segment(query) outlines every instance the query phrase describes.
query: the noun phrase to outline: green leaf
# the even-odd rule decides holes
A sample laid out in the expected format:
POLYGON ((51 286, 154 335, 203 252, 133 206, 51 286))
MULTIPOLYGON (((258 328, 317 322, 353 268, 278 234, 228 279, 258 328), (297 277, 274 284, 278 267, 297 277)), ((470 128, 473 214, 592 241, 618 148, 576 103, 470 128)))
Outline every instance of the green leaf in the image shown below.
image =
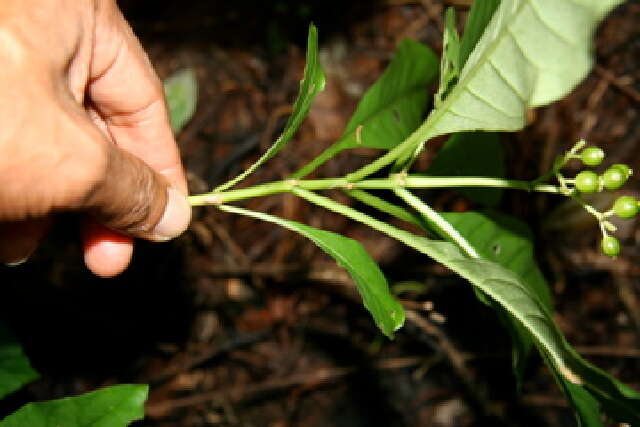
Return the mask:
POLYGON ((123 427, 134 421, 144 418, 144 405, 148 392, 148 386, 142 385, 119 385, 92 392, 79 396, 45 402, 29 403, 0 422, 0 427, 123 427))
MULTIPOLYGON (((477 251, 481 258, 492 261, 514 272, 520 277, 522 282, 542 303, 549 312, 553 310, 551 292, 546 281, 535 260, 532 240, 533 236, 527 225, 512 217, 492 211, 483 212, 443 213, 442 217, 448 221, 477 251)), ((500 318, 507 328, 512 338, 513 344, 513 367, 519 385, 521 384, 529 354, 534 345, 530 334, 516 321, 503 311, 500 318)))
POLYGON ((471 259, 463 255, 457 247, 447 242, 441 242, 419 239, 414 241, 420 251, 442 263, 469 281, 476 287, 496 301, 532 335, 541 349, 549 354, 553 364, 562 376, 575 383, 580 383, 580 378, 572 369, 570 356, 567 349, 568 345, 552 319, 550 311, 544 305, 536 295, 532 293, 519 276, 496 263, 481 259, 471 259))
POLYGON ((376 324, 384 334, 391 338, 394 332, 404 324, 405 316, 403 308, 390 292, 387 280, 375 262, 360 243, 352 239, 330 232, 313 228, 306 225, 265 214, 227 205, 223 205, 218 208, 225 211, 248 216, 276 224, 300 234, 311 240, 334 259, 341 267, 345 268, 354 281, 361 296, 365 307, 372 315, 376 324))
POLYGON ((522 282, 519 276, 496 263, 478 258, 469 258, 453 243, 432 240, 395 227, 349 207, 336 202, 328 198, 300 188, 294 188, 293 193, 313 203, 363 223, 390 236, 451 269, 498 303, 524 327, 535 338, 537 346, 548 355, 553 364, 563 376, 574 383, 580 383, 581 379, 573 370, 570 347, 553 321, 551 313, 537 297, 522 282))
POLYGON ((582 381, 572 369, 570 348, 552 319, 551 313, 538 298, 522 282, 519 276, 496 263, 476 258, 469 258, 453 243, 437 241, 413 234, 371 217, 350 207, 338 203, 326 197, 295 187, 293 193, 313 203, 363 223, 390 236, 441 263, 472 283, 478 289, 496 301, 526 329, 531 333, 540 349, 548 354, 550 359, 564 377, 575 383, 582 381))
POLYGON ((0 323, 0 399, 17 390, 23 386, 37 379, 39 375, 31 366, 20 345, 4 325, 0 323))
MULTIPOLYGON (((610 416, 619 421, 640 426, 640 394, 582 359, 568 343, 553 320, 553 315, 539 296, 534 293, 519 275, 494 262, 477 258, 470 258, 453 243, 431 240, 398 228, 328 198, 297 187, 292 192, 310 202, 360 222, 393 238, 439 262, 469 281, 474 287, 491 298, 515 319, 533 338, 536 346, 562 384, 572 384, 588 392, 610 416)), ((585 412, 581 414, 581 420, 586 419, 592 411, 593 400, 585 398, 586 394, 578 391, 569 396, 576 407, 576 403, 583 405, 585 412)), ((379 204, 377 200, 363 196, 362 200, 390 213, 411 219, 404 212, 386 204, 379 204)), ((441 231, 452 227, 450 223, 438 224, 441 231)), ((417 209, 412 200, 405 200, 411 206, 417 209)), ((429 218, 429 222, 435 222, 437 218, 429 218)), ((563 386, 564 391, 572 389, 563 386)), ((461 238, 461 234, 456 230, 456 234, 461 238)), ((469 252, 476 252, 474 248, 469 252)))
POLYGON ((449 93, 450 88, 457 80, 459 76, 461 68, 460 53, 460 39, 456 27, 456 17, 454 7, 449 7, 446 12, 445 19, 445 26, 443 38, 443 53, 441 58, 439 90, 435 96, 435 103, 437 109, 449 93))
MULTIPOLYGON (((551 295, 546 282, 535 261, 530 231, 526 225, 515 219, 502 214, 470 212, 466 213, 445 213, 441 214, 477 252, 482 258, 491 260, 520 274, 525 284, 542 299, 544 304, 551 310, 551 295)), ((502 308, 480 291, 474 288, 479 300, 497 311, 500 319, 508 330, 513 342, 513 366, 515 375, 520 389, 529 354, 533 347, 533 341, 530 334, 502 308)), ((352 190, 347 193, 358 200, 395 217, 418 226, 429 233, 434 232, 427 219, 415 213, 361 190, 352 190)))
POLYGON ((547 361, 578 413, 581 421, 585 426, 600 426, 595 421, 593 404, 594 400, 598 402, 604 411, 615 420, 633 425, 640 425, 640 394, 634 390, 582 359, 567 342, 553 321, 551 313, 528 288, 519 276, 499 265, 489 261, 466 258, 457 247, 447 242, 436 242, 414 236, 411 243, 415 248, 442 263, 466 279, 497 302, 533 336, 534 342, 547 361), (586 390, 592 398, 587 397, 586 390))
MULTIPOLYGON (((640 420, 640 394, 587 362, 569 345, 553 321, 551 307, 551 295, 540 272, 535 265, 519 259, 519 255, 532 260, 527 241, 494 229, 492 234, 490 224, 478 217, 463 220, 456 225, 434 212, 429 211, 429 217, 425 218, 429 223, 438 225, 437 230, 458 244, 464 239, 464 247, 471 246, 466 252, 475 252, 474 257, 464 262, 451 260, 460 257, 467 257, 454 245, 457 255, 438 254, 431 246, 437 242, 415 236, 405 238, 400 230, 390 234, 442 263, 471 282, 482 295, 488 295, 509 315, 509 330, 515 341, 514 365, 519 381, 522 367, 518 365, 527 354, 530 340, 537 346, 576 410, 581 424, 596 427, 593 404, 596 400, 608 415, 619 421, 636 425, 640 420), (513 249, 513 256, 500 256, 503 246, 495 247, 495 241, 486 236, 501 236, 500 242, 513 249), (455 230, 455 235, 448 235, 447 230, 455 230), (587 397, 584 391, 588 391, 593 399, 587 397), (494 263, 486 259, 495 259, 494 263), (466 239, 465 234, 472 238, 466 239)), ((503 216, 500 220, 501 225, 511 229, 512 234, 525 234, 522 226, 503 216)), ((411 205, 425 212, 424 205, 418 206, 410 194, 396 192, 411 205)), ((451 219, 459 219, 453 213, 451 219)))
MULTIPOLYGON (((482 301, 486 299, 485 295, 492 297, 509 316, 501 316, 507 322, 508 328, 514 340, 514 369, 520 382, 522 374, 521 360, 528 354, 531 340, 538 348, 577 411, 580 422, 595 426, 593 415, 593 400, 597 400, 606 412, 617 420, 634 424, 640 421, 640 395, 636 392, 587 362, 568 344, 552 320, 551 296, 538 269, 527 262, 519 262, 517 257, 501 257, 496 249, 502 250, 502 246, 496 247, 494 242, 484 234, 492 235, 487 228, 487 222, 477 217, 469 220, 464 219, 457 227, 442 216, 438 214, 405 190, 395 190, 399 196, 425 216, 430 225, 435 225, 439 234, 464 248, 466 254, 472 255, 471 260, 485 260, 493 258, 496 262, 496 266, 514 275, 520 285, 539 306, 545 327, 551 327, 556 330, 550 335, 556 336, 555 348, 542 341, 539 334, 542 325, 538 323, 538 330, 533 329, 518 316, 532 317, 531 313, 519 313, 513 308, 522 309, 523 307, 511 307, 480 286, 476 286, 482 301), (551 352, 558 349, 564 359, 564 363, 558 363, 558 359, 551 352), (573 386, 582 386, 595 399, 588 399, 584 393, 573 386), (471 235, 471 239, 466 239, 465 235, 471 235)), ((507 239, 503 236, 502 243, 510 242, 516 253, 528 254, 526 241, 507 239)), ((501 225, 521 234, 525 234, 521 226, 505 217, 500 218, 501 225)), ((447 265, 453 270, 476 285, 479 284, 454 267, 447 265)), ((481 273, 475 280, 492 278, 491 273, 483 277, 481 273)), ((494 230, 493 236, 504 234, 494 230)), ((446 265, 443 260, 435 258, 446 265)))
POLYGON ((494 211, 483 211, 481 212, 447 213, 441 214, 449 223, 455 227, 478 252, 482 258, 495 262, 512 271, 521 277, 526 286, 539 298, 548 311, 552 310, 552 295, 547 283, 535 260, 534 250, 532 241, 533 236, 528 226, 516 218, 494 211))
POLYGON ((429 100, 427 87, 438 74, 437 57, 429 48, 420 43, 405 38, 400 44, 392 60, 380 78, 369 88, 360 101, 341 138, 318 157, 292 176, 295 178, 300 178, 307 175, 341 151, 361 146, 382 149, 392 149, 401 142, 423 122, 429 100))
POLYGON ((198 95, 198 86, 195 72, 191 69, 185 69, 177 72, 165 80, 164 85, 164 90, 169 112, 171 127, 174 133, 178 133, 190 120, 195 112, 198 95))
POLYGON ((460 54, 460 61, 462 68, 466 63, 468 57, 475 47, 478 41, 484 32, 501 0, 479 0, 474 1, 468 15, 464 29, 464 33, 461 41, 460 54))
POLYGON ((525 125, 526 109, 547 104, 563 97, 585 77, 593 65, 592 50, 592 37, 597 25, 606 12, 624 0, 502 0, 488 25, 469 56, 461 73, 457 84, 440 107, 434 110, 412 143, 416 148, 422 140, 445 134, 471 130, 512 131, 519 130, 525 125))
POLYGON ((309 28, 306 61, 303 78, 300 84, 300 90, 297 98, 294 104, 292 113, 288 120, 282 133, 272 146, 266 151, 260 159, 239 176, 232 180, 216 188, 215 191, 223 191, 234 186, 256 170, 260 166, 280 152, 293 137, 301 124, 306 117, 313 101, 318 93, 319 93, 325 88, 325 76, 319 60, 318 47, 318 37, 317 28, 312 24, 309 28))
POLYGON ((552 368, 552 364, 544 353, 541 354, 546 364, 550 367, 550 371, 556 381, 575 410, 578 426, 583 427, 603 427, 602 416, 600 412, 600 407, 596 399, 585 389, 580 385, 571 383, 561 376, 559 372, 552 368))
MULTIPOLYGON (((425 174, 431 176, 472 176, 495 177, 501 178, 505 176, 505 166, 504 151, 498 136, 493 133, 477 132, 457 133, 450 137, 440 150, 430 167, 425 174)), ((503 189, 484 188, 462 189, 456 190, 470 199, 486 206, 496 206, 502 198, 503 189)))
POLYGON ((361 146, 372 148, 391 149, 398 144, 422 122, 429 97, 427 87, 437 75, 437 57, 429 48, 422 44, 406 38, 401 42, 393 59, 383 74, 365 94, 358 105, 339 142, 350 148, 361 146), (362 126, 361 131, 358 137, 358 128, 362 126))
POLYGON ((572 361, 578 374, 584 379, 583 389, 587 390, 599 403, 606 414, 613 419, 617 421, 627 423, 633 426, 640 425, 640 393, 619 381, 597 367, 585 360, 572 348, 569 349, 573 359, 572 361))

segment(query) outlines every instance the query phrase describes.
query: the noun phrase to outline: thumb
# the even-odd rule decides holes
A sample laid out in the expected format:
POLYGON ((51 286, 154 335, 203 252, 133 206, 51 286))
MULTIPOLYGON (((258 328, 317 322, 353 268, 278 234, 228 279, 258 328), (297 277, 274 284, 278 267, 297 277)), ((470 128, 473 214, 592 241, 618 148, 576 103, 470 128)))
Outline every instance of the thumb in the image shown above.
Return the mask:
POLYGON ((153 241, 164 241, 169 240, 183 233, 188 226, 191 218, 191 208, 185 194, 169 184, 165 178, 137 157, 113 144, 108 144, 106 159, 103 175, 93 186, 84 199, 81 208, 86 211, 102 224, 114 230, 153 241))

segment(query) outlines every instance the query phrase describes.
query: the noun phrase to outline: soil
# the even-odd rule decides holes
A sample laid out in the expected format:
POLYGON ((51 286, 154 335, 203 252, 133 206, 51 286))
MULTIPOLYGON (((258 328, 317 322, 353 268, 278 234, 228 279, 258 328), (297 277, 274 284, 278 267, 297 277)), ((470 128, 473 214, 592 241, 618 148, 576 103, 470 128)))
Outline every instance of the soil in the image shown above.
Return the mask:
MULTIPOLYGON (((15 332, 42 378, 1 403, 1 416, 29 401, 50 399, 82 393, 106 385, 131 382, 152 384, 146 419, 137 426, 567 426, 576 424, 570 409, 538 357, 532 358, 520 395, 511 372, 509 337, 492 312, 477 302, 469 285, 443 268, 375 232, 285 195, 249 201, 245 206, 348 235, 362 242, 381 265, 391 283, 412 282, 419 291, 400 295, 413 314, 393 342, 382 337, 360 303, 349 277, 309 242, 287 231, 208 208, 196 208, 190 231, 170 244, 139 243, 130 269, 117 279, 99 280, 84 270, 73 217, 65 215, 32 260, 19 268, 0 268, 0 316, 15 332)), ((441 52, 443 2, 434 0, 263 2, 159 1, 132 0, 119 2, 162 78, 183 67, 196 69, 201 96, 194 119, 178 136, 193 193, 202 192, 240 172, 262 153, 285 123, 304 65, 304 44, 309 21, 318 24, 328 84, 290 147, 247 180, 248 184, 284 178, 339 137, 362 92, 381 74, 399 40, 409 36, 441 52)), ((622 380, 640 389, 640 233, 635 220, 621 223, 622 255, 613 261, 599 254, 597 228, 587 215, 552 196, 507 193, 500 208, 526 221, 536 234, 536 255, 554 292, 557 321, 571 342, 591 361, 622 380)), ((639 167, 640 97, 640 2, 633 0, 618 8, 600 27, 595 48, 597 63, 593 72, 571 95, 554 105, 531 112, 531 122, 522 133, 501 136, 508 158, 508 176, 529 180, 548 169, 554 157, 581 137, 604 148, 610 161, 639 167)), ((334 159, 319 170, 316 176, 339 176, 376 157, 379 152, 357 150, 334 159)), ((456 192, 428 193, 437 209, 463 211, 475 207, 456 192)), ((637 173, 624 192, 639 195, 640 181, 637 173)), ((610 198, 593 201, 606 206, 610 198)), ((419 164, 428 165, 429 154, 419 164)))

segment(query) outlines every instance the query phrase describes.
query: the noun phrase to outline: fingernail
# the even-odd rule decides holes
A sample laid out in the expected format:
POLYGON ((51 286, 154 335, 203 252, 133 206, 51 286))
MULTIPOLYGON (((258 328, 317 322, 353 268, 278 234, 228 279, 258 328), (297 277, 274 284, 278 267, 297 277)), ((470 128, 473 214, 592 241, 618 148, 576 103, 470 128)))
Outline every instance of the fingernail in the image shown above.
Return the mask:
POLYGON ((29 256, 28 256, 24 258, 16 261, 11 262, 7 262, 6 261, 5 266, 10 267, 17 267, 25 263, 29 260, 29 256))
POLYGON ((191 219, 191 207, 185 195, 175 188, 170 187, 167 192, 167 202, 163 216, 152 232, 152 239, 158 241, 165 241, 170 240, 180 235, 187 229, 191 219))

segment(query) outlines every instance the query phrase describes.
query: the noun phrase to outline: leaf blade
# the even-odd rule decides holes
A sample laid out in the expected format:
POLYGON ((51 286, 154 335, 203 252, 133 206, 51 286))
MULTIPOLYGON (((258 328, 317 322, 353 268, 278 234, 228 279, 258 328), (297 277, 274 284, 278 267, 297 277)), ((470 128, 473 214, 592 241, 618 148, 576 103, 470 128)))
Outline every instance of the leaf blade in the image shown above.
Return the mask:
POLYGON ((427 46, 406 38, 400 44, 391 62, 379 80, 366 92, 347 125, 340 140, 351 148, 362 145, 370 148, 391 149, 400 142, 419 125, 424 116, 428 99, 427 85, 437 76, 437 57, 427 46), (357 140, 357 130, 362 125, 361 142, 357 140), (394 109, 400 117, 394 116, 394 109))
POLYGON ((79 396, 44 402, 30 403, 24 406, 11 415, 0 421, 0 427, 49 427, 70 426, 115 427, 123 427, 134 421, 144 418, 144 405, 148 392, 148 386, 140 385, 119 385, 95 391, 79 396))
POLYGON ((452 213, 442 213, 442 216, 454 226, 480 254, 483 258, 495 262, 516 273, 539 298, 548 310, 552 310, 552 295, 547 283, 535 260, 534 250, 532 241, 533 237, 531 230, 524 223, 510 216, 491 210, 485 210, 476 212, 452 213))
POLYGON ((449 7, 446 12, 445 17, 445 25, 443 39, 443 53, 441 58, 440 73, 440 80, 438 92, 435 96, 435 104, 437 109, 440 105, 449 92, 450 88, 454 85, 458 78, 461 70, 461 64, 460 49, 461 47, 459 35, 456 28, 456 16, 454 7, 449 7))
POLYGON ((391 338, 394 332, 404 324, 405 316, 403 308, 390 292, 388 284, 382 272, 360 243, 352 239, 327 231, 316 229, 307 225, 287 220, 264 213, 252 211, 229 205, 217 206, 221 210, 251 217, 276 224, 307 237, 331 257, 348 272, 354 281, 361 296, 365 307, 372 315, 376 324, 384 334, 391 338))
MULTIPOLYGON (((295 194, 311 202, 369 226, 428 256, 451 269, 498 303, 531 334, 536 345, 547 361, 549 366, 565 383, 569 383, 588 391, 605 409, 609 415, 622 422, 637 423, 640 416, 640 393, 623 384, 582 359, 568 343, 555 323, 551 313, 538 298, 522 282, 518 275, 494 262, 475 258, 469 258, 453 243, 431 240, 398 228, 320 195, 301 189, 294 189, 295 194)), ((589 405, 590 400, 584 399, 578 403, 589 405)), ((593 411, 588 405, 585 410, 593 411)))
POLYGON ((29 361, 25 355, 21 346, 4 325, 0 323, 0 399, 16 391, 25 385, 37 379, 39 375, 31 366, 29 361))
POLYGON ((197 105, 198 91, 197 79, 194 71, 188 68, 177 72, 164 81, 164 90, 168 108, 171 127, 175 134, 179 133, 182 129, 191 119, 195 111, 197 105))
POLYGON ((301 178, 307 175, 328 160, 342 151, 360 146, 388 150, 396 146, 420 125, 424 119, 429 99, 427 87, 435 78, 438 72, 437 57, 429 48, 422 44, 406 38, 399 45, 394 57, 381 76, 364 94, 339 140, 326 149, 320 156, 291 176, 295 178, 301 178))
POLYGON ((252 165, 244 172, 237 177, 228 182, 217 187, 214 191, 223 191, 234 186, 252 173, 263 164, 272 158, 285 147, 290 140, 291 140, 306 117, 317 94, 324 90, 325 84, 325 75, 320 63, 318 49, 318 34, 316 26, 311 24, 309 28, 306 61, 303 77, 300 83, 300 90, 293 106, 292 113, 289 118, 282 133, 270 148, 252 165))
MULTIPOLYGON (((496 263, 517 274, 525 285, 542 303, 551 312, 553 308, 551 292, 545 279, 536 262, 532 242, 532 233, 525 224, 509 216, 486 210, 478 212, 450 213, 442 213, 443 217, 473 246, 482 258, 496 263)), ((513 368, 519 386, 521 385, 529 355, 534 346, 531 335, 509 316, 498 307, 492 307, 498 310, 501 320, 507 328, 512 339, 513 347, 513 368)), ((493 302, 488 302, 489 306, 495 306, 493 302)), ((483 303, 487 298, 480 298, 483 303)))
POLYGON ((474 1, 468 15, 460 45, 460 61, 462 68, 466 63, 467 59, 485 30, 501 0, 481 0, 479 1, 474 1))
POLYGON ((427 139, 440 135, 457 132, 474 130, 497 131, 513 131, 521 129, 525 123, 527 108, 544 105, 563 97, 583 79, 592 67, 591 39, 597 25, 606 11, 624 0, 582 0, 578 2, 571 0, 503 0, 493 14, 489 24, 475 46, 461 72, 459 81, 440 108, 434 110, 427 123, 421 130, 421 136, 427 139))

